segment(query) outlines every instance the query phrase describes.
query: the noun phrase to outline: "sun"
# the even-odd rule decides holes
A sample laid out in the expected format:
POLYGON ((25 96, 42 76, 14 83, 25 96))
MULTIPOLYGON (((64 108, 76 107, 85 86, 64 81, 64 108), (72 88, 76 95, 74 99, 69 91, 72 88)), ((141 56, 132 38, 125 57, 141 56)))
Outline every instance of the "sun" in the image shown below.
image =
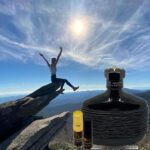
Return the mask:
POLYGON ((77 38, 81 37, 85 37, 87 35, 88 31, 88 20, 87 19, 83 17, 79 17, 79 19, 77 16, 76 18, 72 18, 69 23, 69 28, 73 36, 77 38))
POLYGON ((84 33, 85 32, 84 29, 84 23, 81 19, 77 19, 73 21, 72 24, 72 32, 74 32, 74 34, 78 36, 84 33))

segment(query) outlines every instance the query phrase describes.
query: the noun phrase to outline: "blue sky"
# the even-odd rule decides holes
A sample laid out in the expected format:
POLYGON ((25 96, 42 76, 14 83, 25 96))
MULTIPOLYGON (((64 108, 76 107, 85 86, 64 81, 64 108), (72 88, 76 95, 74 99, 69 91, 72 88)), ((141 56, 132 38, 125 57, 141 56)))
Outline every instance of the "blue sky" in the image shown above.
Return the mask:
MULTIPOLYGON (((62 46, 64 50, 58 66, 58 76, 70 80, 75 85, 80 85, 80 90, 105 89, 105 79, 103 73, 105 68, 114 66, 123 67, 126 71, 125 87, 132 88, 150 88, 150 77, 149 79, 150 70, 150 0, 144 0, 84 0, 25 0, 0 0, 0 66, 1 70, 0 77, 0 95, 26 93, 34 90, 45 84, 50 83, 50 74, 49 70, 44 62, 37 53, 42 52, 49 59, 57 55, 59 51, 59 46, 62 46), (82 33, 76 36, 72 29, 75 20, 80 20, 84 26, 82 33)), ((66 85, 66 89, 69 90, 69 89, 66 85)))

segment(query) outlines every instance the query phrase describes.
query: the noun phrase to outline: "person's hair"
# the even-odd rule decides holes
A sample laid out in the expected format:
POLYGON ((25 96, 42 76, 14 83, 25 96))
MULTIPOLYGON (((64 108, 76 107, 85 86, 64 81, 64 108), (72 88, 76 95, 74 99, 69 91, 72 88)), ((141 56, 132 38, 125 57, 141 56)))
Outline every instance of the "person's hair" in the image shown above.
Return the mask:
POLYGON ((51 61, 52 64, 56 62, 56 58, 52 58, 51 61))

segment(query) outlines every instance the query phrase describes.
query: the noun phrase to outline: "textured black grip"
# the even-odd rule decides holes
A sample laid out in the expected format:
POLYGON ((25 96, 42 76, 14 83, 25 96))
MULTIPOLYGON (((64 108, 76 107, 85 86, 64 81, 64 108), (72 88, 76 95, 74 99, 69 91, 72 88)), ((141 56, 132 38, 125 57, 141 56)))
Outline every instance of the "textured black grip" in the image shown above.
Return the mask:
POLYGON ((82 109, 84 114, 84 119, 86 120, 90 120, 92 121, 93 143, 97 145, 118 146, 120 146, 134 144, 141 140, 145 135, 147 131, 148 127, 148 105, 145 100, 136 96, 123 92, 121 92, 121 97, 119 98, 123 101, 121 102, 115 102, 117 103, 108 102, 109 97, 108 97, 107 93, 101 94, 88 100, 84 102, 82 109))

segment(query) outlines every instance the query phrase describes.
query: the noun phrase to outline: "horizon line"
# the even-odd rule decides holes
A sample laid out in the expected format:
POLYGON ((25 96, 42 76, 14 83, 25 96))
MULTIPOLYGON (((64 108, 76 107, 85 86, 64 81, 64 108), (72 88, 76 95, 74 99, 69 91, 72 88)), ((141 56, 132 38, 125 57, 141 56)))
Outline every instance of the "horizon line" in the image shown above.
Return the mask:
MULTIPOLYGON (((14 96, 25 95, 29 94, 33 92, 32 90, 26 90, 28 91, 24 90, 26 91, 18 91, 6 92, 0 93, 0 98, 10 96, 14 96)), ((102 88, 100 89, 84 89, 76 91, 75 93, 79 92, 94 91, 101 91, 106 90, 106 88, 102 88)), ((150 88, 150 87, 134 87, 126 88, 125 86, 125 89, 138 90, 149 90, 150 88)), ((75 91, 70 90, 66 90, 65 93, 72 93, 75 91)))

